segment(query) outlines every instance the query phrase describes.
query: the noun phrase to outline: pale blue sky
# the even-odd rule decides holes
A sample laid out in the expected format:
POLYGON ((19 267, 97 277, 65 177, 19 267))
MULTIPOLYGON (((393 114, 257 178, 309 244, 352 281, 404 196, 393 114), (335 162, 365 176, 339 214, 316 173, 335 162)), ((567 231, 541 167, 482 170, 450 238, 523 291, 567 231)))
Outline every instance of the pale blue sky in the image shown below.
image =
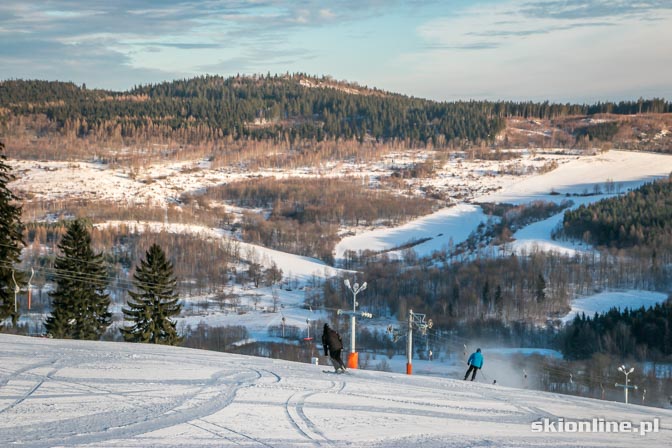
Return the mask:
POLYGON ((672 0, 627 1, 615 0, 398 0, 293 1, 273 0, 47 0, 1 0, 0 5, 0 79, 16 78, 60 80, 121 91, 142 84, 206 74, 235 74, 301 72, 324 75, 400 93, 439 100, 472 99, 498 99, 572 101, 616 100, 658 96, 672 99, 672 0))

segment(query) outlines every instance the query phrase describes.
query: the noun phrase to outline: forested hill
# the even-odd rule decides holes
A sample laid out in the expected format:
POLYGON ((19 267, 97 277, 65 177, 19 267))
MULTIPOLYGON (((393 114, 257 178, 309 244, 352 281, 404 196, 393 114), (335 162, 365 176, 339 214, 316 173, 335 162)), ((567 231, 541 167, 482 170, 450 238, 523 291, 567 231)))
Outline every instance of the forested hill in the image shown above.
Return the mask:
POLYGON ((207 76, 137 87, 127 92, 92 90, 71 83, 15 80, 0 82, 0 116, 6 124, 9 112, 12 116, 44 116, 61 131, 83 137, 93 134, 114 133, 122 137, 137 137, 141 135, 173 135, 177 131, 185 143, 196 143, 222 137, 291 142, 299 139, 322 140, 355 140, 398 141, 414 145, 432 144, 437 147, 468 143, 492 142, 506 125, 505 118, 512 116, 546 119, 561 116, 606 113, 624 114, 646 112, 672 112, 671 104, 659 99, 634 102, 606 103, 591 105, 467 101, 453 102, 435 102, 334 81, 329 77, 318 78, 295 74, 280 76, 239 76, 233 77, 207 76))
POLYGON ((588 205, 582 205, 576 209, 565 211, 562 231, 563 235, 583 240, 594 245, 620 248, 649 247, 660 254, 672 252, 672 176, 670 178, 647 184, 633 191, 588 205))

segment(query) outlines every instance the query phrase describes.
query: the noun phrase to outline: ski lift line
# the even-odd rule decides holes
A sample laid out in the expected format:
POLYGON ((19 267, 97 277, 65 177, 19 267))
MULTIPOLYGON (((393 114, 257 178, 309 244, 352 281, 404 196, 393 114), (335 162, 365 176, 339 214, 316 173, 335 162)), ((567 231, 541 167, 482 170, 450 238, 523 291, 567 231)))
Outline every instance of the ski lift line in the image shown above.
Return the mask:
MULTIPOLYGON (((37 271, 31 267, 32 272, 40 272, 50 274, 57 278, 61 278, 70 280, 89 281, 101 281, 101 277, 94 275, 75 271, 43 267, 37 268, 37 271)), ((133 282, 133 281, 106 275, 105 279, 112 281, 121 286, 136 286, 140 285, 145 286, 163 286, 160 284, 145 282, 133 282)), ((285 310, 290 309, 305 309, 305 305, 292 305, 284 307, 285 310)), ((337 312, 339 308, 324 307, 326 308, 320 308, 320 311, 330 311, 337 312)), ((0 266, 10 268, 14 268, 11 265, 0 262, 0 266)))
MULTIPOLYGON (((56 274, 60 273, 76 275, 81 276, 86 276, 91 274, 75 271, 62 269, 58 269, 54 267, 40 267, 34 268, 31 266, 31 270, 37 269, 37 271, 46 271, 51 272, 56 274)), ((5 267, 12 269, 15 267, 7 263, 0 262, 0 266, 5 267)))
MULTIPOLYGON (((72 280, 83 281, 101 281, 101 277, 91 274, 67 270, 61 270, 53 268, 48 268, 37 268, 37 272, 49 273, 55 277, 72 280)), ((105 279, 116 283, 122 286, 134 286, 136 285, 133 281, 115 277, 106 274, 105 279)), ((159 284, 144 282, 138 282, 137 285, 151 286, 162 286, 159 284)), ((2 267, 12 268, 12 266, 0 263, 1 268, 2 267)))
POLYGON ((606 382, 613 381, 613 378, 610 378, 602 376, 594 376, 587 374, 578 374, 582 378, 581 381, 577 381, 576 378, 577 374, 575 373, 568 372, 567 370, 550 367, 544 367, 542 368, 545 372, 554 373, 566 376, 572 375, 573 381, 574 383, 589 382, 593 382, 597 381, 606 382))
POLYGON ((541 366, 541 373, 552 373, 558 375, 558 376, 567 378, 567 383, 571 383, 583 386, 590 387, 590 383, 601 382, 608 383, 614 379, 602 376, 593 376, 586 374, 577 374, 576 372, 572 372, 563 368, 558 368, 541 366), (581 377, 581 379, 577 381, 577 376, 581 377))
MULTIPOLYGON (((98 266, 97 262, 89 260, 87 260, 79 258, 72 257, 68 257, 68 260, 72 260, 81 263, 89 264, 93 266, 98 266)), ((10 248, 14 248, 16 247, 11 245, 0 243, 0 246, 2 246, 10 248)), ((101 253, 96 255, 94 254, 96 256, 100 256, 104 258, 104 256, 102 252, 101 253)))
MULTIPOLYGON (((101 277, 96 275, 83 272, 69 270, 59 269, 52 267, 39 267, 35 269, 39 272, 50 273, 57 277, 67 278, 74 279, 98 279, 101 277)), ((114 280, 120 283, 128 282, 128 281, 105 274, 105 277, 109 279, 114 280)), ((0 262, 0 267, 14 268, 10 265, 5 263, 0 262)), ((31 271, 34 276, 35 268, 31 267, 31 271)), ((150 282, 145 284, 152 285, 150 282)), ((32 281, 32 274, 31 279, 32 281)))
MULTIPOLYGON (((56 277, 74 280, 91 281, 96 280, 100 280, 102 276, 95 276, 97 275, 67 270, 63 270, 52 268, 37 268, 38 272, 50 273, 56 277)), ((129 282, 123 279, 119 279, 110 276, 106 274, 104 277, 108 279, 116 280, 120 283, 129 282)), ((9 266, 0 264, 4 267, 8 267, 9 266)))
MULTIPOLYGON (((57 278, 61 278, 70 280, 85 281, 101 281, 101 277, 89 274, 68 270, 61 270, 53 268, 42 267, 37 269, 37 272, 48 273, 57 278)), ((107 275, 105 279, 112 281, 121 286, 129 286, 133 287, 141 285, 144 286, 163 286, 160 284, 145 282, 136 282, 107 275)), ((284 309, 306 309, 303 305, 285 306, 284 309)), ((320 308, 321 311, 331 311, 336 312, 340 309, 327 307, 325 308, 320 308)), ((1 263, 0 263, 0 266, 12 267, 1 263)), ((35 272, 33 268, 30 269, 35 272)))
MULTIPOLYGON (((69 257, 69 259, 80 262, 81 263, 95 264, 96 262, 79 258, 69 257)), ((0 246, 10 248, 16 248, 16 246, 11 245, 3 243, 0 243, 0 246)), ((104 255, 102 252, 98 254, 95 256, 100 256, 104 257, 104 255)), ((24 248, 27 247, 24 244, 24 248)))

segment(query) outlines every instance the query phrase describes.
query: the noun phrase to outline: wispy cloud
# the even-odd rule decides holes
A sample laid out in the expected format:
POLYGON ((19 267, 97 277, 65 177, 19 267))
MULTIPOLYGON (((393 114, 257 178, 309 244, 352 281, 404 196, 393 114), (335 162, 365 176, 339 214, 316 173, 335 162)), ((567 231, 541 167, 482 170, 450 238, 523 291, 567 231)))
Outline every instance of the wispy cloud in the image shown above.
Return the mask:
POLYGON ((202 65, 197 67, 197 72, 208 73, 256 73, 263 72, 264 66, 268 71, 270 67, 274 67, 291 66, 298 61, 304 61, 316 58, 316 54, 306 49, 296 48, 298 49, 284 49, 280 51, 272 49, 256 49, 252 51, 247 51, 242 54, 229 57, 223 57, 212 63, 202 65), (262 65, 259 61, 264 61, 262 65))
POLYGON ((476 97, 489 85, 489 92, 499 92, 498 97, 530 99, 560 98, 570 100, 581 98, 588 100, 622 98, 637 91, 643 92, 658 91, 657 96, 669 96, 672 92, 672 59, 665 58, 667 42, 672 41, 672 1, 655 1, 638 2, 591 0, 504 0, 499 2, 475 3, 458 15, 447 14, 426 22, 416 30, 425 43, 423 51, 406 53, 402 60, 407 67, 422 66, 424 61, 432 61, 432 72, 422 75, 421 89, 427 92, 438 89, 440 85, 461 86, 460 90, 446 94, 445 99, 476 97))
POLYGON ((487 41, 482 41, 478 42, 473 42, 461 44, 452 45, 444 44, 427 44, 424 48, 428 50, 479 50, 492 49, 497 48, 501 46, 501 42, 487 41))
POLYGON ((494 29, 487 31, 471 32, 467 33, 468 36, 485 37, 489 38, 496 37, 522 37, 543 34, 547 34, 559 31, 564 31, 582 28, 589 28, 614 26, 617 24, 610 22, 580 22, 565 24, 560 24, 552 26, 538 27, 523 29, 513 29, 517 26, 520 27, 521 23, 515 23, 514 21, 509 29, 494 29))
POLYGON ((486 5, 475 3, 470 10, 464 11, 459 15, 448 15, 427 24, 418 31, 437 48, 469 49, 478 50, 495 48, 504 45, 507 39, 511 40, 537 35, 569 31, 582 28, 592 28, 616 26, 626 20, 649 21, 659 19, 654 13, 664 11, 672 11, 672 0, 657 0, 642 2, 615 0, 510 0, 486 5), (499 38, 497 45, 493 45, 493 38, 499 38), (451 40, 437 44, 437 40, 451 40))
POLYGON ((221 44, 213 43, 206 43, 184 42, 157 42, 147 41, 145 42, 133 42, 134 45, 144 46, 151 47, 165 47, 185 50, 194 49, 206 49, 219 48, 221 44))
MULTIPOLYGON (((299 48, 286 48, 290 36, 305 29, 317 29, 384 14, 387 8, 398 6, 401 2, 376 0, 347 0, 331 3, 315 0, 294 1, 290 0, 213 0, 196 1, 186 0, 54 0, 47 2, 32 0, 4 0, 0 5, 0 33, 2 37, 0 57, 13 53, 15 58, 22 50, 24 56, 21 61, 27 60, 30 54, 40 54, 44 65, 54 64, 54 73, 63 57, 83 59, 96 55, 102 55, 128 68, 151 71, 155 73, 177 73, 170 65, 177 57, 182 71, 194 73, 205 67, 215 68, 222 65, 218 61, 228 61, 234 65, 234 69, 259 68, 266 62, 294 61, 299 58, 312 59, 312 53, 299 48), (87 54, 75 50, 83 45, 89 50, 87 54), (180 56, 172 52, 183 52, 180 56)), ((26 65, 23 72, 14 58, 11 75, 21 75, 30 69, 31 64, 26 65)))
POLYGON ((568 20, 606 18, 629 17, 644 17, 657 10, 672 10, 672 3, 668 0, 651 0, 643 1, 621 0, 551 0, 543 1, 525 2, 520 9, 520 13, 525 16, 536 18, 548 18, 568 20))

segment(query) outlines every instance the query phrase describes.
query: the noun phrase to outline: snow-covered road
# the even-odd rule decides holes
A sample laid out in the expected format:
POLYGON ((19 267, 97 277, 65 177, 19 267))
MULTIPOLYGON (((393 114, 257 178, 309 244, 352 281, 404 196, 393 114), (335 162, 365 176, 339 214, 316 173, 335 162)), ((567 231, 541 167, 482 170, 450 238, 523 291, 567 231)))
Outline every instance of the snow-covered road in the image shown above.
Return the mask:
POLYGON ((340 375, 322 372, 329 367, 212 352, 150 345, 37 339, 0 334, 0 447, 182 447, 235 446, 295 447, 299 446, 354 447, 579 446, 629 446, 643 442, 649 447, 668 446, 672 436, 672 411, 509 388, 450 379, 359 370, 340 375), (543 418, 628 420, 636 423, 660 418, 661 431, 644 436, 637 434, 533 433, 531 423, 543 418))

